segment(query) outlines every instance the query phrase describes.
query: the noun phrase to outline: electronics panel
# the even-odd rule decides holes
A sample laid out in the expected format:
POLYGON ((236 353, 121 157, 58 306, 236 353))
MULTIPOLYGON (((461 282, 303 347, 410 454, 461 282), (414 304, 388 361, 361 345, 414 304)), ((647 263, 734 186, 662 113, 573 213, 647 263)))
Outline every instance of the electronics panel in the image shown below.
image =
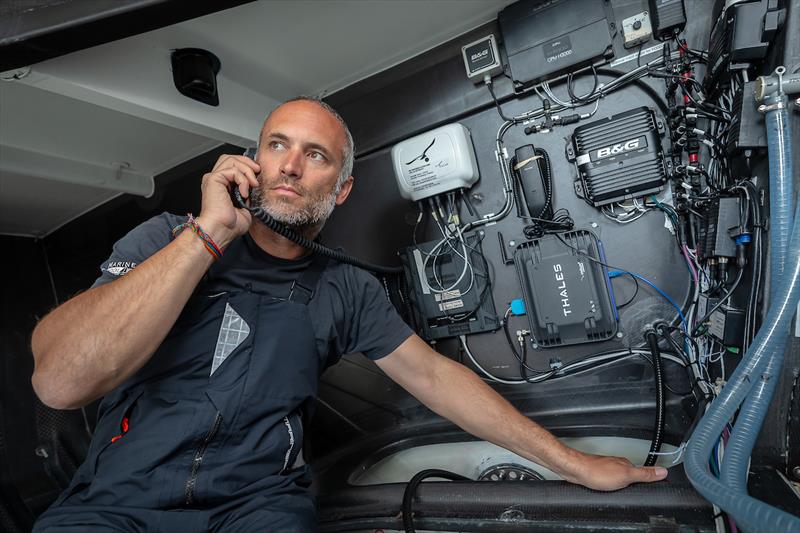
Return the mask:
MULTIPOLYGON (((699 360, 722 346, 746 346, 755 333, 756 308, 743 289, 746 278, 756 299, 760 293, 761 217, 753 205, 763 184, 756 181, 746 160, 765 150, 763 120, 753 96, 757 54, 746 64, 725 63, 705 73, 714 49, 703 50, 722 14, 702 12, 709 31, 686 41, 687 9, 683 1, 599 2, 581 6, 582 17, 567 16, 578 8, 571 0, 516 2, 498 13, 497 33, 478 33, 460 44, 467 82, 485 90, 495 108, 459 114, 459 120, 408 137, 391 145, 393 171, 403 197, 414 201, 413 233, 426 235, 426 243, 402 249, 406 297, 421 335, 430 340, 458 339, 462 352, 469 342, 483 351, 503 333, 511 347, 510 353, 488 356, 497 373, 481 372, 487 379, 526 380, 514 368, 526 349, 529 359, 559 368, 582 356, 577 346, 595 344, 598 351, 644 349, 643 331, 654 328, 665 344, 682 347, 684 357, 699 360), (468 327, 454 323, 442 298, 431 287, 443 292, 472 267, 477 271, 485 266, 488 297, 478 302, 475 288, 457 303, 470 318, 468 327), (561 266, 576 315, 557 317, 559 297, 548 292, 549 270, 566 257, 561 266), (730 328, 720 327, 723 312, 735 326, 743 313, 746 333, 734 341, 730 328), (484 232, 478 247, 464 251, 461 238, 475 239, 478 231, 484 232), (589 244, 577 251, 566 244, 576 235, 589 244), (429 265, 436 265, 451 282, 443 284, 429 265), (504 68, 498 72, 494 59, 499 56, 504 68), (476 308, 487 312, 483 323, 476 308), (558 53, 547 56, 547 45, 558 53), (494 121, 497 131, 484 126, 494 121)), ((711 371, 692 370, 709 391, 711 371)))
MULTIPOLYGON (((372 151, 363 164, 384 181, 395 162, 388 152, 407 140, 425 140, 442 125, 458 123, 469 131, 478 177, 469 183, 455 183, 394 204, 394 223, 403 218, 407 242, 400 246, 407 292, 399 299, 412 307, 417 331, 443 353, 473 369, 482 378, 513 398, 535 398, 554 411, 575 392, 579 405, 595 384, 610 394, 633 383, 650 387, 637 401, 663 400, 655 418, 672 418, 675 442, 688 440, 708 404, 710 410, 752 349, 769 309, 765 280, 769 193, 767 122, 772 111, 792 112, 796 63, 776 71, 781 51, 777 40, 785 13, 780 3, 755 1, 705 3, 674 0, 596 2, 574 17, 575 3, 559 0, 511 4, 496 19, 451 44, 452 58, 431 54, 406 70, 363 88, 362 97, 386 106, 394 118, 387 131, 370 137, 372 151), (465 268, 461 256, 469 257, 476 271, 485 266, 488 290, 482 306, 492 303, 485 326, 453 328, 440 296, 420 294, 424 277, 439 290, 449 289, 465 268), (414 266, 414 249, 423 260, 437 245, 447 250, 442 272, 451 281, 442 283, 414 266), (478 255, 464 253, 459 238, 482 233, 478 255), (391 89, 398 78, 416 83, 410 94, 392 99, 391 89), (493 64, 495 43, 503 70, 493 64)), ((477 309, 474 288, 463 298, 464 314, 477 309)), ((374 117, 365 112, 361 126, 369 131, 374 117)), ((389 220, 376 206, 371 216, 389 220)), ((414 150, 421 155, 431 140, 414 150)), ((725 450, 724 438, 714 448, 725 450)))

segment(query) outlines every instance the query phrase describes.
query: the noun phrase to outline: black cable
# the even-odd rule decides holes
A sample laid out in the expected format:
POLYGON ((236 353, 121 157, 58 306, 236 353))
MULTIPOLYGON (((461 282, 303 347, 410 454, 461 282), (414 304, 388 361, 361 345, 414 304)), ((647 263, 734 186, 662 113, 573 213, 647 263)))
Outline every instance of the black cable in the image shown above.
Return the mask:
POLYGON ((761 268, 762 260, 761 251, 762 222, 758 198, 759 194, 757 189, 753 183, 748 180, 745 180, 740 184, 751 193, 746 196, 753 212, 752 217, 751 227, 753 234, 753 272, 748 302, 747 316, 744 341, 745 352, 754 336, 757 314, 757 310, 758 300, 760 296, 761 268))
POLYGON ((705 63, 707 60, 706 56, 708 55, 708 51, 689 49, 684 40, 678 38, 678 34, 677 33, 672 36, 678 46, 682 50, 689 55, 698 58, 699 61, 705 63))
POLYGON ((500 104, 495 95, 491 82, 485 83, 485 84, 489 91, 494 102, 496 108, 500 116, 504 121, 509 122, 513 122, 513 120, 505 115, 502 110, 500 104))
POLYGON ((697 336, 701 328, 707 329, 704 324, 704 323, 713 313, 715 311, 725 303, 736 289, 741 281, 743 276, 744 268, 738 268, 737 275, 728 291, 725 293, 711 309, 707 311, 705 315, 696 324, 691 333, 692 338, 697 336))
POLYGON ((523 379, 527 381, 529 379, 525 372, 526 370, 535 374, 539 374, 539 375, 552 373, 553 369, 543 370, 536 369, 527 365, 527 350, 526 345, 522 342, 523 355, 520 355, 512 338, 508 324, 508 317, 505 317, 503 321, 503 330, 510 349, 512 353, 518 361, 520 365, 520 373, 523 379))
POLYGON ((473 218, 478 219, 480 218, 471 201, 468 193, 464 193, 463 189, 459 189, 459 196, 462 201, 465 205, 468 211, 473 218))
POLYGON ((633 295, 623 304, 617 305, 617 309, 623 308, 632 303, 637 296, 639 291, 639 283, 637 278, 628 272, 625 273, 630 276, 633 281, 634 281, 635 285, 635 290, 633 295))
MULTIPOLYGON (((633 83, 641 90, 647 94, 654 102, 664 116, 669 116, 669 109, 662 96, 648 84, 641 79, 636 78, 631 80, 626 80, 626 83, 633 83)), ((597 75, 604 75, 610 77, 618 77, 627 74, 626 72, 620 70, 608 68, 597 69, 597 75)))
MULTIPOLYGON (((681 83, 678 84, 683 92, 695 106, 699 110, 704 106, 720 113, 726 113, 727 111, 713 104, 711 104, 705 101, 699 102, 692 96, 690 91, 681 83)), ((730 119, 725 118, 723 114, 719 114, 721 115, 717 115, 721 121, 726 122, 730 122, 730 119)), ((706 110, 707 113, 712 114, 710 111, 706 110)))
POLYGON ((543 164, 540 168, 543 178, 543 185, 546 197, 546 202, 538 214, 527 216, 521 214, 521 206, 522 202, 520 176, 516 170, 512 174, 512 189, 517 205, 517 217, 532 222, 523 228, 523 233, 528 240, 540 238, 547 233, 560 232, 572 230, 574 226, 574 222, 568 210, 562 208, 552 212, 553 185, 552 180, 552 165, 548 154, 544 149, 534 148, 534 154, 539 157, 543 164))
POLYGON ((663 366, 660 349, 658 345, 658 337, 654 329, 650 329, 644 334, 653 358, 652 362, 654 370, 654 374, 656 394, 656 417, 654 427, 654 431, 649 452, 643 466, 654 466, 658 457, 657 455, 661 448, 663 437, 665 421, 664 383, 663 366))
POLYGON ((520 216, 520 218, 533 221, 533 224, 528 225, 523 228, 524 236, 529 240, 540 238, 546 234, 570 231, 574 228, 574 222, 568 210, 564 208, 560 208, 554 214, 552 218, 548 219, 520 216))
MULTIPOLYGON (((665 379, 664 383, 664 387, 672 393, 678 396, 687 396, 693 392, 693 388, 691 388, 687 391, 677 391, 670 386, 665 379)), ((638 354, 643 358, 650 364, 652 365, 652 359, 644 354, 638 354)), ((690 384, 691 386, 691 379, 690 384)))
POLYGON ((539 148, 535 148, 533 153, 537 156, 540 156, 544 164, 544 169, 546 193, 547 198, 545 204, 536 217, 548 218, 546 215, 552 211, 553 196, 552 167, 548 153, 544 150, 539 148))
MULTIPOLYGON (((660 322, 653 325, 662 336, 682 358, 686 364, 687 373, 692 365, 697 367, 698 375, 702 376, 702 369, 697 361, 691 362, 688 356, 681 346, 677 343, 670 333, 672 331, 676 331, 683 334, 681 330, 672 326, 665 322, 660 322)), ((696 378, 690 374, 686 374, 692 387, 691 391, 700 383, 706 383, 707 387, 712 387, 712 384, 704 378, 696 378)), ((696 342, 689 337, 685 338, 692 344, 696 351, 699 351, 696 342)), ((670 389, 674 394, 686 395, 675 391, 670 389)), ((701 396, 705 397, 705 394, 701 392, 701 396)))
POLYGON ((585 95, 579 97, 575 95, 573 87, 573 72, 569 73, 567 77, 567 90, 569 95, 573 102, 580 103, 591 103, 586 99, 594 94, 597 89, 599 85, 599 81, 596 69, 593 65, 591 68, 594 80, 592 89, 585 95))
POLYGON ((472 481, 468 478, 448 471, 437 469, 428 469, 420 472, 413 476, 407 485, 404 492, 402 506, 402 514, 403 526, 406 533, 415 533, 415 529, 414 522, 412 505, 415 494, 420 483, 425 479, 432 477, 438 477, 453 481, 472 481))
POLYGON ((337 261, 353 265, 375 273, 388 274, 398 274, 403 272, 402 267, 390 267, 377 265, 362 261, 337 250, 333 250, 306 238, 272 217, 261 208, 252 208, 246 205, 237 186, 233 191, 235 202, 239 208, 247 209, 252 215, 274 232, 315 253, 329 257, 337 261))

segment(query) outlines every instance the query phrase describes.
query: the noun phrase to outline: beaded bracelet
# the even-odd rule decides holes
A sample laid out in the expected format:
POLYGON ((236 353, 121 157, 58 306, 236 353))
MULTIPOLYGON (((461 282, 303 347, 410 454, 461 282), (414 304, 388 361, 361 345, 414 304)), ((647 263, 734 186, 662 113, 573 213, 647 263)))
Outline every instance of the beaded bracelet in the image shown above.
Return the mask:
POLYGON ((208 234, 199 226, 191 213, 189 213, 187 222, 179 225, 172 229, 172 237, 175 238, 184 228, 190 228, 203 242, 205 247, 215 260, 221 258, 223 252, 208 234))

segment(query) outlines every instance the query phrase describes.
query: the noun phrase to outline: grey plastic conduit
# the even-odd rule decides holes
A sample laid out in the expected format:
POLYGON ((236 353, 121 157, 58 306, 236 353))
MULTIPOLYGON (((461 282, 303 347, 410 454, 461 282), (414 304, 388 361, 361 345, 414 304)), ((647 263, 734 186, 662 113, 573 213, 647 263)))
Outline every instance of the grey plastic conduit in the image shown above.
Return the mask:
MULTIPOLYGON (((738 366, 719 395, 704 415, 689 441, 684 466, 687 475, 696 490, 707 499, 733 516, 740 528, 749 532, 769 531, 800 532, 800 517, 787 513, 749 496, 745 492, 733 491, 711 474, 708 463, 713 448, 727 423, 754 387, 759 376, 768 368, 771 356, 783 351, 791 320, 797 306, 800 289, 800 213, 796 211, 790 239, 787 244, 784 274, 774 284, 774 295, 765 319, 748 352, 738 366)), ((775 156, 778 161, 785 161, 792 154, 775 145, 775 130, 779 119, 774 116, 777 111, 767 112, 767 129, 772 131, 769 144, 770 168, 772 173, 772 160, 775 156)), ((773 224, 771 241, 778 233, 773 224)), ((749 430, 757 433, 758 426, 749 430)), ((774 182, 777 176, 771 176, 774 182)))
MULTIPOLYGON (((770 183, 770 217, 771 227, 770 254, 771 288, 769 302, 773 302, 778 296, 776 290, 785 273, 787 254, 788 238, 793 222, 793 199, 792 146, 787 112, 785 108, 766 112, 770 183)), ((771 401, 783 362, 787 339, 785 335, 777 338, 772 346, 766 367, 740 410, 736 424, 725 450, 720 478, 721 482, 734 492, 747 493, 748 462, 771 401)), ((764 103, 768 105, 781 102, 781 98, 768 98, 764 103)))

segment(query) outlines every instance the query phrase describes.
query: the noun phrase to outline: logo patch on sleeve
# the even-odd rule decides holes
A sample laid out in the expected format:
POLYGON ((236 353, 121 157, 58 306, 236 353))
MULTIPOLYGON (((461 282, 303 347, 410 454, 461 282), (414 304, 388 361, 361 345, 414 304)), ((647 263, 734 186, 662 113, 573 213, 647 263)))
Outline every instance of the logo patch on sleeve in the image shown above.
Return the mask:
POLYGON ((123 261, 111 261, 103 270, 113 275, 117 276, 121 276, 127 273, 132 270, 137 266, 137 262, 123 261))

